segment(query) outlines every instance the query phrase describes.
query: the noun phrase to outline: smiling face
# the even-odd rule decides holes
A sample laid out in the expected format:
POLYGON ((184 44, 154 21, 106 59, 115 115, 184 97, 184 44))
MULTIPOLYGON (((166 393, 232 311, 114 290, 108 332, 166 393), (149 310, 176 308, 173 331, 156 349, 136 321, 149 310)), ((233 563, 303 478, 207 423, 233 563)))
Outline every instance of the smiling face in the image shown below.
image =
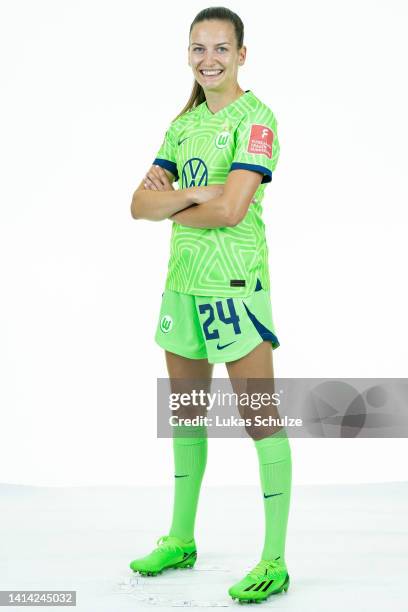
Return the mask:
POLYGON ((246 51, 245 46, 238 50, 234 27, 231 22, 222 20, 205 20, 194 25, 190 37, 190 42, 188 50, 188 62, 192 69, 195 78, 205 91, 217 91, 222 92, 237 85, 238 66, 243 65, 245 61, 246 51))

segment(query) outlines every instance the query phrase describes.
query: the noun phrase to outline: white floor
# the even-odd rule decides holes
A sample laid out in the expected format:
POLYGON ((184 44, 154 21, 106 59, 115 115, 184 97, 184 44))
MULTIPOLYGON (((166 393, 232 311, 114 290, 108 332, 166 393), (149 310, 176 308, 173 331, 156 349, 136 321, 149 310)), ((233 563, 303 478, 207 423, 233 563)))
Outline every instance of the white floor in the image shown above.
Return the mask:
MULTIPOLYGON (((77 609, 89 612, 164 609, 175 607, 221 607, 242 608, 227 595, 227 588, 259 561, 263 540, 263 502, 258 487, 214 488, 203 486, 196 529, 198 559, 194 569, 165 572, 158 577, 142 578, 128 570, 129 560, 149 553, 159 537, 167 532, 171 516, 172 488, 41 488, 7 485, 0 485, 0 590, 77 590, 77 609)), ((369 612, 389 610, 396 612, 408 610, 408 589, 406 585, 408 548, 408 483, 297 487, 293 488, 286 556, 292 584, 287 594, 273 596, 260 606, 298 612, 369 612)))

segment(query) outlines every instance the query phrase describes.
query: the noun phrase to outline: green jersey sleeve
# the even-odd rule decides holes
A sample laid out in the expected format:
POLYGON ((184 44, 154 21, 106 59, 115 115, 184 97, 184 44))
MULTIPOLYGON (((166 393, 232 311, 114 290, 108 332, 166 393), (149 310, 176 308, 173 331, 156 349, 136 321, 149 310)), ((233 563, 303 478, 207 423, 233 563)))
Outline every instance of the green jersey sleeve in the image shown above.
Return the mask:
POLYGON ((251 113, 242 120, 235 131, 235 143, 236 147, 230 171, 238 169, 245 169, 259 172, 263 175, 261 183, 269 183, 272 179, 272 173, 275 169, 278 161, 280 149, 277 132, 277 122, 275 117, 272 112, 267 107, 256 113, 251 113))
POLYGON ((157 165, 171 172, 175 177, 176 182, 179 178, 178 175, 176 157, 177 140, 176 139, 174 126, 172 123, 166 132, 166 133, 162 144, 153 162, 154 165, 157 165))

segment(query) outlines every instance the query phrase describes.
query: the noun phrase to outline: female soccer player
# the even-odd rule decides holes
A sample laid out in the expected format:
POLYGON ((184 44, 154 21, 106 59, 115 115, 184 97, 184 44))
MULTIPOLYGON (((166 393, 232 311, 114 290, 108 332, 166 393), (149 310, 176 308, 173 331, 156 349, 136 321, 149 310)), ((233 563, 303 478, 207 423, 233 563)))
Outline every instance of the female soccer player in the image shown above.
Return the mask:
MULTIPOLYGON (((188 103, 169 128, 152 166, 133 195, 131 207, 132 218, 158 221, 168 219, 173 222, 168 272, 155 339, 164 350, 170 380, 187 379, 211 380, 213 363, 225 362, 230 379, 273 381, 272 349, 279 347, 272 318, 267 250, 261 205, 266 185, 270 182, 279 157, 277 123, 272 111, 249 90, 244 91, 237 82, 238 67, 245 63, 246 48, 243 44, 244 26, 239 16, 224 7, 212 7, 199 12, 191 25, 187 60, 192 69, 195 81, 188 103), (172 184, 176 181, 180 185, 176 191, 172 184)), ((289 577, 285 561, 285 541, 291 489, 291 455, 288 437, 282 428, 249 429, 258 455, 265 519, 265 539, 260 561, 245 577, 229 588, 229 595, 241 601, 260 601, 289 587, 289 577)), ((175 475, 173 517, 169 534, 161 537, 152 553, 130 563, 131 569, 145 575, 155 575, 164 569, 194 566, 197 555, 194 527, 199 494, 207 458, 207 435, 204 427, 195 427, 189 437, 173 436, 175 475)))

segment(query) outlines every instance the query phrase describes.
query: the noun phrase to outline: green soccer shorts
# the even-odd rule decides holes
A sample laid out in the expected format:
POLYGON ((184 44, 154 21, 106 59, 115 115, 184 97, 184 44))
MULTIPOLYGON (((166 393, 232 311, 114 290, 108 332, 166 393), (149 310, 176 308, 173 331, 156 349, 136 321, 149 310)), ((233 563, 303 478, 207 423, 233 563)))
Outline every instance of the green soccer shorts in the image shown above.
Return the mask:
POLYGON ((264 340, 271 341, 273 350, 279 347, 279 342, 275 334, 269 291, 259 288, 246 298, 230 298, 198 296, 167 290, 163 293, 159 319, 155 336, 155 340, 163 349, 190 359, 207 359, 211 363, 223 363, 236 360, 246 355, 264 340))

